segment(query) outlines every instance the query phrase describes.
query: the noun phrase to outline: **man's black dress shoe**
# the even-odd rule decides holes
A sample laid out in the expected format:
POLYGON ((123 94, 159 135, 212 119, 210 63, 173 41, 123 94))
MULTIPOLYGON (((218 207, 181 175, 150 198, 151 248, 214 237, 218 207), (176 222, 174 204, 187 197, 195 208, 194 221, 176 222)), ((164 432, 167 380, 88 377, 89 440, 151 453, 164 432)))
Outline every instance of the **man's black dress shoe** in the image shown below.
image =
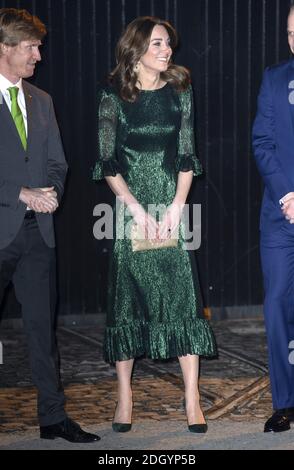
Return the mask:
POLYGON ((40 426, 40 438, 44 439, 48 439, 52 440, 58 437, 63 438, 71 442, 80 443, 88 443, 101 440, 98 435, 91 434, 84 431, 81 428, 76 422, 67 417, 65 420, 59 423, 47 426, 40 426))
POLYGON ((294 407, 290 407, 292 408, 286 408, 279 411, 281 411, 286 414, 287 417, 289 418, 290 422, 294 422, 294 407))
POLYGON ((264 432, 281 432, 286 431, 290 429, 290 422, 294 420, 294 408, 286 408, 284 409, 276 410, 273 414, 266 422, 264 428, 264 432))

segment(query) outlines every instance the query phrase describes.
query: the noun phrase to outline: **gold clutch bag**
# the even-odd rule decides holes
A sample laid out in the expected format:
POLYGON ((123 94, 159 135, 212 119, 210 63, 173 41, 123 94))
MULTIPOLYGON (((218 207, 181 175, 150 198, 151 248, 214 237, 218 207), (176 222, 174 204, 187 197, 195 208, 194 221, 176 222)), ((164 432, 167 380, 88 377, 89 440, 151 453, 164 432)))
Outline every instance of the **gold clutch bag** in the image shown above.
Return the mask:
POLYGON ((144 238, 144 234, 142 232, 140 228, 137 224, 133 224, 131 230, 131 235, 132 251, 134 252, 152 250, 166 248, 174 248, 178 246, 178 238, 174 235, 178 233, 178 228, 171 236, 171 238, 164 240, 160 242, 155 242, 152 240, 144 238))

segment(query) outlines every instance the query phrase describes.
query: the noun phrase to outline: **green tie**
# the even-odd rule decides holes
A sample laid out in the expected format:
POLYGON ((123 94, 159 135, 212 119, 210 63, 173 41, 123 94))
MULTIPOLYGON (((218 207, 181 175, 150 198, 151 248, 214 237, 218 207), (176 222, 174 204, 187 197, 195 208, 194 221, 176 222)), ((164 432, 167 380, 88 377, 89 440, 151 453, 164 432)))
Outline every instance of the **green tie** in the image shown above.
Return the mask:
POLYGON ((9 90, 11 101, 11 114, 15 123, 18 132, 23 146, 26 151, 27 145, 27 140, 26 133, 23 116, 17 100, 19 89, 18 87, 11 87, 7 89, 9 90))

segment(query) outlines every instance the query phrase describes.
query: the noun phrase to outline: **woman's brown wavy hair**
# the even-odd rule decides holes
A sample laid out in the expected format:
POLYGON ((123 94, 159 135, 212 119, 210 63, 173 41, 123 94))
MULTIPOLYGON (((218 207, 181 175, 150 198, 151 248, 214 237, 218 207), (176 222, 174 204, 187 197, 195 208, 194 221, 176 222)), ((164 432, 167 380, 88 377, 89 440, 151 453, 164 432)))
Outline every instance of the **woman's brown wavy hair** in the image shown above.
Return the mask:
MULTIPOLYGON (((148 49, 153 28, 157 25, 164 26, 169 35, 171 48, 174 50, 178 42, 177 34, 174 28, 168 22, 155 17, 145 16, 143 17, 138 17, 129 24, 119 40, 116 49, 116 58, 117 64, 115 68, 109 75, 109 81, 116 90, 122 99, 129 102, 135 102, 139 93, 139 91, 136 85, 138 78, 134 68, 142 56, 146 53, 148 49)), ((169 83, 178 91, 182 91, 186 90, 190 82, 190 73, 186 68, 170 63, 166 71, 161 73, 161 79, 169 83)))

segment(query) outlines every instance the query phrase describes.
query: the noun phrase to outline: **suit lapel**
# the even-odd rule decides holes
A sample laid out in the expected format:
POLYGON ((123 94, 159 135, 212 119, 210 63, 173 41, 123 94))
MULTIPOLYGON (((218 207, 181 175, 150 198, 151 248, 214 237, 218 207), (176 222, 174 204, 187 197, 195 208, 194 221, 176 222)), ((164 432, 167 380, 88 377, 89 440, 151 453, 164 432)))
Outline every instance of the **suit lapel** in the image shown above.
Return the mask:
POLYGON ((289 111, 293 129, 293 134, 294 132, 294 61, 293 59, 289 62, 289 66, 287 68, 287 75, 286 88, 285 90, 287 94, 287 98, 288 106, 289 111))
POLYGON ((27 151, 29 150, 30 142, 31 142, 32 126, 32 119, 33 113, 32 109, 33 105, 33 99, 32 95, 28 91, 26 83, 23 80, 22 85, 23 83, 23 88, 26 106, 27 118, 27 151))
POLYGON ((12 117, 9 109, 3 96, 1 92, 0 93, 0 122, 6 123, 9 128, 13 133, 15 137, 19 140, 21 146, 22 146, 20 138, 18 132, 16 128, 15 123, 12 117))

